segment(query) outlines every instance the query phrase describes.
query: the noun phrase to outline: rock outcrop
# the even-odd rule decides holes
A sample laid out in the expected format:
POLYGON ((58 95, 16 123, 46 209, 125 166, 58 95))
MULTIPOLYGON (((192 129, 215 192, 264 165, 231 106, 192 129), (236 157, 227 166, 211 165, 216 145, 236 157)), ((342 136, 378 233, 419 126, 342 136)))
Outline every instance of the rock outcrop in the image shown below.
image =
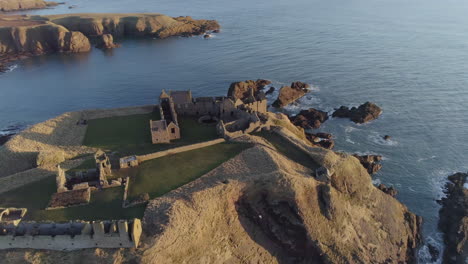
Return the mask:
POLYGON ((309 133, 305 133, 307 140, 309 140, 314 146, 321 147, 327 149, 333 149, 335 145, 335 143, 331 134, 327 133, 309 133))
POLYGON ((380 107, 375 104, 370 102, 366 102, 357 108, 355 107, 349 108, 345 106, 342 106, 333 113, 332 117, 346 118, 350 118, 353 122, 358 123, 365 123, 377 119, 381 115, 382 111, 380 107))
POLYGON ((368 173, 372 175, 379 171, 382 167, 382 165, 380 163, 381 159, 382 161, 382 156, 378 155, 360 155, 354 154, 356 155, 352 155, 357 158, 363 166, 368 172, 368 173))
POLYGON ((446 186, 446 197, 441 200, 442 207, 440 211, 439 229, 444 232, 444 240, 446 245, 443 258, 445 263, 461 264, 466 262, 468 258, 468 188, 466 187, 468 174, 466 173, 457 173, 448 177, 449 181, 446 186))
POLYGON ((97 40, 96 46, 97 48, 106 49, 110 49, 118 47, 119 45, 114 43, 113 36, 110 34, 104 34, 100 36, 98 36, 96 42, 97 40))
POLYGON ((271 84, 271 81, 267 80, 259 79, 255 81, 253 80, 249 80, 238 82, 231 83, 231 84, 228 91, 228 96, 230 96, 234 98, 235 99, 239 99, 243 101, 248 100, 248 99, 252 94, 256 97, 261 92, 259 91, 263 90, 266 85, 271 84))
POLYGON ((394 197, 396 196, 398 192, 397 191, 393 186, 389 187, 387 187, 387 186, 383 184, 379 184, 377 187, 378 189, 391 196, 394 197))
POLYGON ((309 110, 301 110, 297 115, 290 118, 293 124, 297 126, 299 126, 305 129, 318 129, 321 125, 323 123, 327 120, 328 120, 328 116, 327 112, 325 112, 312 108, 307 109, 309 110))
POLYGON ((59 3, 49 1, 39 0, 1 0, 0 3, 0 11, 6 12, 11 11, 25 10, 34 9, 41 9, 58 5, 59 3))
POLYGON ((291 86, 284 86, 279 90, 279 94, 277 99, 273 104, 273 106, 278 107, 283 107, 295 101, 303 96, 309 91, 310 85, 307 84, 302 82, 297 81, 292 83, 291 86))

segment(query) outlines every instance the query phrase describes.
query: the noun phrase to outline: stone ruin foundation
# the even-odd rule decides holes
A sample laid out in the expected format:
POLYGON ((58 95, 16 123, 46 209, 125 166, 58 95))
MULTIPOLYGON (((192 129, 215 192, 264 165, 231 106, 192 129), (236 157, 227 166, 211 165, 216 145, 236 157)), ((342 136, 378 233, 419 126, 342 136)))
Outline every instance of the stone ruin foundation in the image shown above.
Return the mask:
POLYGON ((12 224, 4 222, 0 222, 0 249, 28 248, 33 249, 62 250, 74 250, 88 248, 137 248, 139 243, 142 232, 141 221, 138 219, 128 220, 122 220, 98 221, 91 222, 79 221, 73 221, 66 223, 45 222, 41 223, 35 222, 23 222, 16 224, 12 224))

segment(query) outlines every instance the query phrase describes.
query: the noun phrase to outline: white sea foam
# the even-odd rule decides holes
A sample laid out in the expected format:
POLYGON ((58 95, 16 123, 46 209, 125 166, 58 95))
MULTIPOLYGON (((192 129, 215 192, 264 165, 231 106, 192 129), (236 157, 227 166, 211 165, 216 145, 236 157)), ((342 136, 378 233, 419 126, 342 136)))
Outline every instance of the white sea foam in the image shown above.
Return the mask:
POLYGON ((347 136, 345 140, 347 142, 353 144, 355 144, 355 142, 353 141, 347 136))
POLYGON ((426 242, 420 249, 418 253, 419 264, 420 263, 425 263, 438 264, 442 263, 442 255, 444 248, 442 236, 443 235, 439 232, 432 234, 436 237, 430 236, 426 237, 426 242), (435 247, 438 251, 439 252, 439 256, 437 260, 433 261, 432 262, 432 257, 429 251, 428 243, 435 247))
POLYGON ((7 70, 5 71, 7 72, 11 72, 17 68, 18 68, 18 64, 14 64, 14 65, 9 66, 7 70))
POLYGON ((377 185, 376 186, 381 184, 381 180, 377 178, 376 178, 372 180, 373 185, 377 185))
POLYGON ((434 159, 438 156, 433 155, 433 156, 426 158, 420 158, 416 161, 420 162, 434 159))
POLYGON ((398 143, 397 141, 393 139, 385 140, 382 135, 381 135, 377 133, 373 133, 368 136, 368 139, 376 144, 381 145, 391 146, 395 146, 399 144, 398 143))

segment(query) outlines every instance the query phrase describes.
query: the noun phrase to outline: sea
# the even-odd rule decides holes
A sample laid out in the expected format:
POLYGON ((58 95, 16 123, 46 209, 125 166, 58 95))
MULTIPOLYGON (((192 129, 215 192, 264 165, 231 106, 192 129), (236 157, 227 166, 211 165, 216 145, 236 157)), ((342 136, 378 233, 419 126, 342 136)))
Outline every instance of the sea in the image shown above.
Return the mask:
POLYGON ((346 119, 330 119, 318 130, 333 133, 336 143, 335 150, 365 154, 378 154, 383 156, 383 169, 373 176, 374 184, 382 183, 399 189, 397 198, 424 219, 423 232, 425 243, 419 251, 419 263, 441 263, 440 258, 432 262, 428 252, 428 243, 443 251, 442 237, 437 227, 439 206, 437 202, 444 195, 443 190, 447 175, 468 169, 468 1, 458 0, 271 0, 267 1, 175 0, 71 0, 55 8, 23 12, 19 14, 50 14, 92 12, 130 13, 157 12, 172 16, 191 16, 197 19, 217 19, 222 27, 222 32, 209 39, 198 36, 189 38, 175 37, 162 40, 149 38, 118 40, 122 47, 107 51, 95 49, 90 53, 69 55, 59 54, 36 57, 16 62, 8 72, 0 75, 0 129, 23 127, 46 120, 67 111, 91 108, 111 108, 155 103, 161 90, 191 90, 195 96, 225 95, 231 82, 261 78, 271 80, 277 89, 294 81, 302 81, 311 84, 311 92, 297 103, 286 108, 285 112, 294 113, 311 107, 330 112, 342 105, 357 106, 369 100, 384 108, 380 119, 359 126, 346 119), (383 141, 383 135, 391 135, 391 140, 383 141))

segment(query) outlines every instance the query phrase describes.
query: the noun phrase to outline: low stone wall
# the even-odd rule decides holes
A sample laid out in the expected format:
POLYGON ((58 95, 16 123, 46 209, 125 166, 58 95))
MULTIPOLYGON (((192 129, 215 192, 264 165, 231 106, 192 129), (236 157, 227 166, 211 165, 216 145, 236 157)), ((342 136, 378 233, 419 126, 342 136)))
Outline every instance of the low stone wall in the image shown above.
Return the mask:
POLYGON ((134 248, 138 247, 139 242, 142 231, 141 222, 138 218, 131 221, 122 220, 116 221, 108 221, 57 223, 47 223, 23 222, 16 226, 0 226, 0 249, 10 249, 19 248, 57 250, 74 250, 88 248, 134 248))
POLYGON ((219 138, 221 139, 217 139, 209 141, 194 144, 175 148, 163 151, 152 153, 150 154, 137 156, 139 163, 161 157, 174 154, 188 151, 206 147, 221 143, 227 141, 223 138, 219 138))

